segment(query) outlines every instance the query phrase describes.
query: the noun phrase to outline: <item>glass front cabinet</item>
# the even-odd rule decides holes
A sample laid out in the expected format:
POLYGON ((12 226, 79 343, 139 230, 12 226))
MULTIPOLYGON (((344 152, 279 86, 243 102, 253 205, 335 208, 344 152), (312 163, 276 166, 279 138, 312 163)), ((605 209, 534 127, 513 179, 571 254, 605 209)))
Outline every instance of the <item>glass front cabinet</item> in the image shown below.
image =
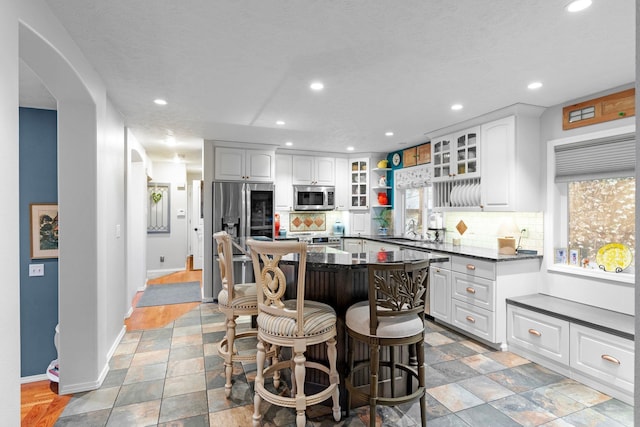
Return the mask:
POLYGON ((434 139, 431 144, 433 168, 433 181, 445 181, 460 178, 475 178, 480 176, 479 164, 479 128, 475 127, 464 131, 434 139))
POLYGON ((350 209, 358 210, 359 209, 369 209, 369 159, 352 159, 350 162, 350 209))

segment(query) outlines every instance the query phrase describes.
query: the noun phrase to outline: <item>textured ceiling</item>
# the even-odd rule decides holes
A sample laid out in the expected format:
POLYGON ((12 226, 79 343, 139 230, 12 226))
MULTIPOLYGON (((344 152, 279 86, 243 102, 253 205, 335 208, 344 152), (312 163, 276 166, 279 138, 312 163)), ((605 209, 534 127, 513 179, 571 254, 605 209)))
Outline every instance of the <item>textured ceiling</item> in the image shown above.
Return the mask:
POLYGON ((46 0, 106 83, 110 97, 153 160, 169 159, 176 151, 198 159, 201 139, 236 141, 281 145, 292 140, 294 149, 345 153, 345 146, 354 146, 356 152, 391 151, 426 140, 425 133, 519 102, 548 106, 635 81, 635 2, 631 0, 594 0, 593 6, 580 14, 570 14, 563 9, 568 0, 453 0, 364 0, 356 1, 298 0, 46 0), (325 91, 313 94, 307 86, 315 79, 324 81, 325 91), (535 79, 544 82, 543 88, 532 92, 525 86, 535 79), (171 149, 164 142, 171 133, 179 143, 171 149), (151 102, 158 97, 168 100, 168 105, 160 108, 151 102), (456 112, 449 110, 452 103, 463 103, 464 109, 456 112), (276 120, 285 120, 286 126, 276 126, 276 120), (388 129, 396 134, 392 137, 383 136, 388 129))

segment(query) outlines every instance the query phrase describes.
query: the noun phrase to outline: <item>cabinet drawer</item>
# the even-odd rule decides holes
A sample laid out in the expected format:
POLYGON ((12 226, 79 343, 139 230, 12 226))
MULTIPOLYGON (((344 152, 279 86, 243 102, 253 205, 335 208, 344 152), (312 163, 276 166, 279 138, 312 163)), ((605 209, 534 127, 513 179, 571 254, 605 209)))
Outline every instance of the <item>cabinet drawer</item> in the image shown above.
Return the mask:
POLYGON ((452 319, 453 325, 472 334, 491 342, 495 342, 495 328, 494 313, 467 303, 452 298, 452 319))
POLYGON ((570 364, 571 368, 603 382, 613 387, 633 393, 634 371, 634 342, 629 340, 579 325, 572 324, 570 328, 571 348, 570 364))
POLYGON ((569 333, 570 327, 568 321, 563 320, 521 308, 508 305, 507 314, 507 341, 510 346, 513 345, 538 354, 565 365, 569 365, 569 333))
POLYGON ((496 269, 495 262, 466 257, 452 256, 452 270, 457 272, 464 273, 472 277, 482 277, 491 280, 495 280, 496 274, 496 269))
POLYGON ((452 296, 457 299, 491 311, 494 311, 494 304, 495 282, 479 277, 470 277, 465 273, 453 272, 452 296))

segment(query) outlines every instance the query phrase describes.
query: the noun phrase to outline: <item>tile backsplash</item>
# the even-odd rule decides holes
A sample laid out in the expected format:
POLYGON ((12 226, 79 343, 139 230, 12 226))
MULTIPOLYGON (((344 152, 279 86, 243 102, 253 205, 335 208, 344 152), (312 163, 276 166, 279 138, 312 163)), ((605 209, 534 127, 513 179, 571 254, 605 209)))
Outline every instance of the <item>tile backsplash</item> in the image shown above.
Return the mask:
POLYGON ((543 212, 445 212, 444 224, 446 229, 445 238, 445 243, 451 243, 453 238, 461 238, 461 245, 466 245, 498 250, 497 231, 501 224, 506 221, 513 220, 519 229, 527 229, 529 236, 520 238, 520 248, 537 250, 539 254, 543 253, 544 238, 543 227, 543 212), (461 237, 455 227, 461 220, 465 222, 467 229, 461 237))

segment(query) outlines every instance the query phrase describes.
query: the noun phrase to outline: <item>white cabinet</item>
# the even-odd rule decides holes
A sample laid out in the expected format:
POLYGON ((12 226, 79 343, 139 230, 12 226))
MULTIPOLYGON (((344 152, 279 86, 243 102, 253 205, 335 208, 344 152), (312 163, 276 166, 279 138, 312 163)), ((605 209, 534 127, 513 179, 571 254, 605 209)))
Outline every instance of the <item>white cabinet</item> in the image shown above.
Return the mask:
POLYGON ((538 115, 533 117, 522 114, 507 117, 481 125, 482 159, 481 196, 484 211, 539 211, 541 207, 541 146, 538 115))
POLYGON ((276 166, 275 175, 275 209, 278 211, 291 211, 293 207, 292 167, 292 155, 284 154, 277 154, 275 162, 276 166))
POLYGON ((369 209, 369 159, 363 159, 354 159, 350 160, 350 174, 349 178, 350 188, 350 209, 355 210, 369 209))
POLYGON ((349 187, 346 183, 348 182, 349 173, 348 169, 349 161, 344 158, 335 158, 335 181, 337 184, 335 187, 335 204, 336 210, 345 210, 349 209, 349 187))
POLYGON ((431 144, 433 168, 433 178, 434 182, 454 179, 475 178, 480 175, 479 150, 479 127, 474 127, 469 129, 435 139, 431 144))
POLYGON ((293 161, 292 180, 294 185, 322 185, 331 186, 335 185, 335 158, 327 157, 303 156, 293 156, 292 161, 293 161))
POLYGON ((366 235, 370 234, 370 228, 371 216, 368 211, 351 211, 349 214, 350 221, 349 222, 349 234, 356 235, 360 234, 362 235, 366 235))
POLYGON ((451 323, 451 274, 450 267, 451 265, 450 260, 445 262, 433 263, 430 265, 429 276, 429 314, 435 318, 447 323, 451 323))
MULTIPOLYGON (((588 376, 590 381, 618 389, 625 393, 630 394, 634 392, 634 342, 617 336, 580 325, 572 323, 570 327, 570 367, 579 375, 588 376)), ((584 380, 581 376, 577 376, 578 380, 584 380)))
POLYGON ((462 331, 472 335, 495 347, 505 350, 507 346, 506 332, 507 326, 506 299, 511 297, 536 293, 540 262, 539 258, 499 262, 458 255, 451 255, 451 272, 446 272, 436 267, 433 271, 430 300, 431 314, 437 319, 447 323, 462 331), (445 306, 448 297, 449 307, 445 306))
POLYGON ((264 150, 240 149, 224 147, 216 147, 214 154, 215 158, 214 163, 214 179, 219 180, 247 181, 262 182, 273 182, 275 175, 275 152, 264 150))
POLYGON ((342 250, 346 252, 353 253, 360 253, 364 252, 363 247, 363 239, 342 238, 342 250))

